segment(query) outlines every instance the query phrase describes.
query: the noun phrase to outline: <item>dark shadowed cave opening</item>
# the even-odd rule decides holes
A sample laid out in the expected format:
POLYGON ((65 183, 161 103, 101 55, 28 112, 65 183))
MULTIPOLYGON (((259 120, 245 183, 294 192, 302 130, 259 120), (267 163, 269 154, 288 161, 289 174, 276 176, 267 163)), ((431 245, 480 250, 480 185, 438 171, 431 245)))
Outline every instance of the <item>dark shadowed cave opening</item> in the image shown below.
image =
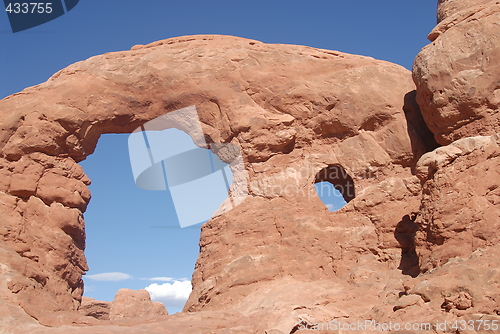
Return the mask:
POLYGON ((324 168, 316 174, 315 181, 315 189, 319 197, 329 210, 330 212, 339 210, 355 197, 355 191, 354 182, 351 176, 346 172, 344 168, 339 165, 331 165, 324 168))

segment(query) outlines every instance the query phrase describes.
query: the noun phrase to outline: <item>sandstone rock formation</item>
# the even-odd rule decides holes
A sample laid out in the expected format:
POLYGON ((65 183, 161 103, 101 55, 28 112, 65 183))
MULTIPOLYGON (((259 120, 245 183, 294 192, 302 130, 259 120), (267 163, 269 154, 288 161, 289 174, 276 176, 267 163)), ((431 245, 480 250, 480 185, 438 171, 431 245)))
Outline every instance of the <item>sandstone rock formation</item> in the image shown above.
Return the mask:
POLYGON ((439 23, 428 36, 432 42, 417 55, 414 65, 413 74, 417 89, 417 98, 426 122, 440 144, 445 145, 461 138, 478 135, 489 135, 499 132, 499 115, 497 111, 500 106, 500 84, 498 80, 500 73, 500 32, 497 25, 500 20, 500 2, 481 0, 470 1, 456 0, 441 1, 438 12, 439 23))
MULTIPOLYGON (((0 107, 7 116, 2 124, 3 180, 4 214, 9 216, 4 227, 5 248, 16 253, 7 265, 12 274, 6 294, 32 316, 43 322, 46 313, 75 310, 79 306, 82 290, 81 275, 87 268, 83 255, 84 239, 82 214, 90 197, 86 185, 90 182, 76 163, 92 152, 101 132, 130 132, 145 121, 180 107, 196 105, 208 142, 231 142, 241 147, 250 175, 250 197, 231 215, 209 223, 203 233, 200 259, 194 281, 195 291, 187 308, 202 309, 212 298, 211 308, 229 307, 228 300, 238 301, 266 280, 289 276, 306 281, 332 277, 349 266, 348 260, 339 265, 335 259, 344 256, 355 262, 359 253, 377 252, 387 258, 386 252, 399 256, 399 243, 391 236, 392 230, 407 212, 418 208, 418 183, 409 168, 426 149, 416 129, 407 122, 403 109, 405 95, 413 90, 410 73, 399 66, 369 58, 298 46, 268 45, 256 41, 222 36, 194 36, 162 41, 128 51, 100 56, 72 65, 56 74, 47 82, 4 99, 0 107), (316 172, 329 165, 340 165, 353 178, 360 200, 351 204, 352 218, 347 212, 333 217, 312 191, 316 172), (319 251, 315 264, 306 265, 292 257, 298 248, 307 256, 312 238, 298 238, 299 231, 293 232, 296 225, 306 226, 306 233, 317 234, 319 251), (397 200, 391 202, 379 195, 365 203, 361 198, 372 196, 372 192, 389 191, 395 186, 398 190, 397 200), (385 210, 396 211, 393 217, 384 217, 376 203, 381 203, 385 210), (291 211, 286 215, 277 215, 268 208, 283 205, 281 212, 291 211), (219 288, 228 292, 220 295, 211 285, 217 276, 219 288), (341 249, 342 240, 352 235, 351 240, 341 249), (248 268, 267 266, 250 274, 248 268), (280 249, 275 249, 282 237, 286 239, 280 249), (209 244, 215 232, 219 241, 209 244), (36 240, 40 229, 48 230, 36 240), (46 307, 32 309, 38 302, 46 307), (282 166, 291 167, 283 173, 282 166)), ((408 108, 410 114, 418 111, 408 108)))
POLYGON ((500 172, 498 168, 500 160, 500 135, 496 135, 489 137, 473 137, 465 138, 426 154, 420 159, 417 169, 421 171, 418 176, 424 181, 424 194, 417 222, 421 225, 421 229, 417 234, 418 243, 423 244, 419 247, 421 255, 420 267, 423 272, 445 264, 449 260, 456 257, 465 258, 477 249, 498 244, 500 237, 497 232, 500 228, 500 188, 500 172))
MULTIPOLYGON (((334 320, 340 323, 375 321, 379 323, 429 323, 435 333, 437 322, 461 320, 500 320, 499 251, 499 155, 497 87, 495 76, 500 57, 495 41, 500 32, 493 20, 498 17, 498 2, 441 0, 438 12, 441 21, 430 36, 434 41, 417 56, 412 79, 410 72, 399 66, 370 58, 299 46, 274 45, 228 36, 193 36, 174 38, 92 58, 65 68, 44 83, 0 100, 0 202, 0 277, 0 326, 17 333, 180 333, 221 333, 295 333, 334 320), (241 149, 248 175, 249 195, 238 207, 207 222, 201 230, 200 253, 192 279, 193 291, 182 313, 166 316, 153 307, 144 293, 119 291, 106 320, 107 305, 82 299, 82 274, 88 269, 84 258, 85 236, 82 215, 89 201, 88 179, 77 163, 92 153, 101 133, 131 131, 156 116, 195 104, 208 143, 232 143, 241 149), (329 212, 314 192, 314 182, 326 179, 342 189, 348 204, 338 212, 329 212), (339 175, 317 175, 326 170, 339 175), (132 314, 128 299, 135 300, 132 314)), ((420 328, 400 328, 406 333, 422 333, 420 328)))
POLYGON ((109 317, 112 320, 128 318, 134 318, 158 315, 160 316, 168 314, 163 304, 159 302, 151 302, 149 293, 145 289, 138 290, 120 289, 115 296, 110 308, 109 317))
POLYGON ((159 302, 152 302, 149 293, 145 290, 140 290, 120 289, 115 296, 113 302, 106 302, 100 301, 87 297, 83 297, 78 312, 85 316, 89 316, 101 320, 116 320, 138 318, 149 316, 159 316, 168 315, 164 305, 159 302))

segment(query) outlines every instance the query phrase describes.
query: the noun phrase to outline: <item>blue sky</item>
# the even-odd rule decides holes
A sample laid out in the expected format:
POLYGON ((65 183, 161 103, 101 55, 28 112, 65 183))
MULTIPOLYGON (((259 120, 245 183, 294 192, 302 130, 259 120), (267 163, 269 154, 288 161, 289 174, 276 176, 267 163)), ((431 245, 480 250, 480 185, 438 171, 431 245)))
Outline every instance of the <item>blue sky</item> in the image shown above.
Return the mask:
MULTIPOLYGON (((79 4, 68 13, 46 24, 18 33, 12 33, 5 13, 0 13, 0 98, 4 97, 46 80, 57 71, 75 62, 106 52, 127 50, 136 44, 144 44, 171 37, 194 34, 224 34, 250 38, 269 43, 298 44, 369 56, 393 62, 410 69, 415 55, 428 43, 426 36, 436 23, 435 12, 437 0, 390 0, 258 1, 248 1, 80 0, 79 4)), ((170 312, 179 311, 189 289, 189 283, 198 252, 199 226, 180 229, 173 213, 173 207, 167 192, 142 190, 135 186, 128 155, 127 141, 128 135, 105 135, 100 139, 96 152, 81 164, 92 180, 92 200, 85 217, 87 225, 87 254, 90 270, 85 280, 87 296, 103 300, 111 300, 118 289, 124 287, 136 289, 148 287, 154 298, 165 302, 170 312)))

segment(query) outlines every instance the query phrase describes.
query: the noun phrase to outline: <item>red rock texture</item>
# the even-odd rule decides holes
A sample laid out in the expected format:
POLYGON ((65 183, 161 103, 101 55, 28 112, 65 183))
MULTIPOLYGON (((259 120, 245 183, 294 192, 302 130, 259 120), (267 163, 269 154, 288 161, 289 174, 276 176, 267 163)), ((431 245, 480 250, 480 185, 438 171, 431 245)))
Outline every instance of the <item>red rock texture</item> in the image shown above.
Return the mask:
POLYGON ((421 224, 421 229, 417 234, 418 243, 422 245, 421 250, 421 271, 426 271, 442 265, 452 258, 459 257, 466 257, 478 249, 498 244, 499 240, 498 230, 500 229, 500 176, 498 168, 500 161, 500 139, 499 135, 487 137, 473 137, 465 138, 426 154, 421 158, 417 167, 423 172, 419 175, 424 181, 424 193, 417 223, 421 224))
MULTIPOLYGON (((349 241, 345 248, 378 249, 399 254, 399 244, 390 237, 392 230, 407 212, 418 208, 417 190, 407 190, 417 183, 409 168, 426 149, 416 127, 407 122, 403 110, 406 94, 413 90, 410 73, 399 66, 369 58, 298 46, 268 45, 255 41, 225 36, 193 36, 162 41, 128 51, 94 57, 58 72, 48 81, 2 100, 0 106, 6 116, 2 123, 3 212, 9 216, 2 229, 6 246, 17 254, 8 264, 19 277, 9 281, 10 296, 31 315, 43 322, 45 312, 71 311, 78 308, 82 291, 81 275, 87 268, 83 254, 84 236, 82 214, 90 198, 86 185, 90 182, 76 162, 92 152, 101 132, 130 132, 143 122, 169 111, 195 104, 209 142, 231 142, 241 147, 250 177, 250 198, 233 214, 212 222, 204 229, 193 297, 188 307, 199 309, 206 307, 203 300, 193 303, 194 298, 207 298, 206 287, 216 276, 227 292, 218 298, 229 308, 228 299, 236 303, 247 294, 244 290, 254 290, 252 283, 289 276, 309 280, 332 277, 346 265, 334 264, 340 255, 341 235, 329 230, 325 236, 322 230, 336 221, 350 226, 349 234, 355 235, 361 246, 349 241), (387 187, 399 187, 398 200, 405 203, 388 203, 384 205, 401 208, 393 217, 382 217, 373 204, 351 204, 356 216, 339 219, 330 215, 317 196, 311 196, 316 172, 329 165, 341 165, 354 180, 359 199, 379 189, 379 182, 394 177, 402 178, 387 183, 387 187), (292 227, 302 220, 310 233, 319 234, 318 262, 309 265, 295 260, 286 267, 281 266, 295 251, 294 243, 299 232, 292 227), (270 266, 260 276, 238 277, 248 275, 247 264, 270 266), (216 250, 205 245, 215 231, 220 231, 216 239, 230 241, 216 250), (278 216, 268 209, 279 203, 293 211, 278 216), (233 247, 244 237, 245 241, 239 251, 233 247), (279 250, 273 250, 282 237, 286 239, 279 250), (46 305, 42 308, 29 308, 35 304, 46 305), (289 185, 285 194, 278 188, 289 185), (283 172, 283 166, 297 169, 283 172), (280 230, 290 230, 281 237, 280 230), (268 239, 263 247, 263 235, 268 239), (211 279, 201 279, 209 273, 211 279), (339 244, 331 249, 330 243, 339 244)), ((310 253, 310 239, 299 239, 305 256, 310 253)), ((354 252, 346 257, 354 261, 357 256, 354 252)), ((215 299, 210 308, 219 308, 215 299)), ((409 114, 419 111, 409 108, 409 114)))
POLYGON ((99 301, 92 298, 87 297, 83 297, 79 309, 79 313, 80 313, 86 316, 90 316, 95 318, 99 320, 110 320, 110 316, 109 316, 111 305, 113 303, 109 302, 99 301))
MULTIPOLYGON (((0 323, 7 332, 26 333, 254 333, 287 334, 334 320, 345 322, 372 320, 397 323, 436 322, 479 319, 500 320, 500 297, 498 248, 499 208, 499 139, 496 130, 495 84, 491 84, 498 64, 495 23, 497 2, 441 1, 438 13, 441 21, 431 36, 436 39, 417 56, 413 74, 417 92, 408 71, 399 66, 370 58, 299 46, 269 45, 257 41, 225 36, 188 36, 161 41, 127 51, 96 56, 63 69, 43 84, 25 90, 0 101, 3 118, 0 122, 0 251, 2 262, 0 269, 0 323), (83 299, 81 275, 86 271, 83 213, 90 199, 87 177, 76 162, 91 154, 101 133, 131 131, 143 123, 165 113, 195 104, 208 142, 231 143, 240 147, 248 174, 249 195, 238 207, 207 222, 201 230, 200 253, 192 279, 193 291, 182 314, 164 315, 144 292, 120 291, 111 305, 83 299), (314 182, 327 179, 338 185, 349 203, 338 212, 329 212, 314 192, 314 182), (489 36, 473 42, 467 34, 489 36), (462 13, 478 8, 472 19, 462 13), (326 170, 337 176, 317 174, 326 170)), ((422 333, 414 328, 403 333, 422 333)))
POLYGON ((500 18, 500 2, 479 0, 472 1, 454 0, 441 1, 438 12, 440 22, 428 36, 432 43, 423 48, 416 58, 413 69, 413 75, 417 88, 417 99, 428 127, 433 132, 438 143, 445 145, 461 138, 478 135, 491 135, 499 132, 500 84, 498 80, 500 73, 500 29, 498 25, 500 18))
POLYGON ((145 289, 138 290, 124 289, 120 289, 117 293, 110 307, 109 316, 110 320, 115 320, 131 318, 137 318, 147 316, 164 315, 168 315, 164 305, 159 302, 151 302, 149 293, 145 289))
POLYGON ((490 0, 470 0, 466 1, 462 0, 438 0, 437 18, 439 23, 452 16, 458 14, 463 11, 467 11, 471 8, 478 8, 475 6, 486 4, 492 1, 490 0))
POLYGON ((113 302, 108 302, 100 301, 87 297, 82 297, 82 301, 78 310, 80 314, 100 320, 116 320, 140 318, 152 316, 160 316, 169 315, 163 304, 159 302, 152 302, 149 293, 145 290, 120 289, 115 296, 113 302))

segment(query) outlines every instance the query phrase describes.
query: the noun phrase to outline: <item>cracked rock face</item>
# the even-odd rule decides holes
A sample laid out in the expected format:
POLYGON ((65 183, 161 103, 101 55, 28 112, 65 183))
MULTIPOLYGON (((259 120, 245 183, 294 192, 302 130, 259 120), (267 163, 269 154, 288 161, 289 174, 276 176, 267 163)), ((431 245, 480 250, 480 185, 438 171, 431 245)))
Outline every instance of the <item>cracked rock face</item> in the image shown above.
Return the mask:
POLYGON ((426 154, 421 158, 417 166, 417 170, 426 172, 417 174, 424 182, 422 204, 417 221, 421 226, 421 230, 417 234, 417 243, 421 245, 420 250, 421 259, 420 266, 423 272, 442 265, 454 257, 466 257, 474 251, 478 249, 498 244, 499 240, 500 218, 500 174, 497 167, 500 162, 500 140, 499 135, 491 136, 465 138, 426 154))

